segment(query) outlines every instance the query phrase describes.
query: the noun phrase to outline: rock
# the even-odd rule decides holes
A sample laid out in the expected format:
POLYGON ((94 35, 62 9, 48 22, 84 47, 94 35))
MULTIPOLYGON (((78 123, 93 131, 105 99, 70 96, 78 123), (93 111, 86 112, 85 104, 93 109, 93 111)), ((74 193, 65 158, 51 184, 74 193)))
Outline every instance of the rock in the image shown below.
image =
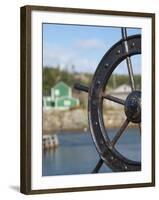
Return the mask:
MULTIPOLYGON (((82 109, 78 108, 79 109, 69 110, 61 111, 63 110, 43 110, 43 132, 46 133, 50 133, 64 131, 78 131, 86 129, 88 129, 88 117, 87 110, 82 109)), ((123 110, 108 110, 104 113, 103 118, 103 120, 106 128, 114 128, 121 127, 125 119, 125 115, 123 110)))
POLYGON ((44 110, 43 113, 43 130, 45 133, 58 131, 63 130, 80 130, 88 127, 88 123, 87 114, 85 110, 81 109, 75 109, 73 110, 62 111, 52 110, 44 110))

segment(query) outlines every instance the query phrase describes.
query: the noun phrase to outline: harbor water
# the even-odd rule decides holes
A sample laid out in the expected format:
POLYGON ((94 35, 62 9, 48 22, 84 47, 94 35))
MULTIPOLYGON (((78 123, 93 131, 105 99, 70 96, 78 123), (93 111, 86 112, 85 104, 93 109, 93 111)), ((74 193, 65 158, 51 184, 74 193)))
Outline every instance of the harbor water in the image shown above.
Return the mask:
MULTIPOLYGON (((81 133, 63 133, 58 133, 59 146, 55 149, 43 150, 42 161, 42 176, 64 175, 83 174, 87 174, 91 173, 93 169, 99 160, 99 156, 97 152, 90 133, 89 132, 85 133, 79 132, 81 133)), ((132 128, 128 128, 121 137, 116 145, 116 149, 123 155, 128 158, 137 161, 141 161, 141 138, 138 129, 132 128)), ((112 171, 104 163, 99 172, 103 173, 107 173, 112 171)), ((113 138, 117 131, 117 129, 109 129, 109 138, 113 138)))

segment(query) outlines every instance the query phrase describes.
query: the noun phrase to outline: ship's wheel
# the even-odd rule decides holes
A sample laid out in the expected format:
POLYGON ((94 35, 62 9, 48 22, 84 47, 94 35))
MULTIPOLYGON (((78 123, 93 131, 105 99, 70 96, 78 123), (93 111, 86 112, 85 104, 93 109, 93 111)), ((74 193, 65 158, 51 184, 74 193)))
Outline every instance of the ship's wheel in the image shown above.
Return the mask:
POLYGON ((76 84, 75 87, 76 89, 88 92, 88 117, 89 125, 92 137, 96 148, 99 154, 100 158, 92 173, 97 173, 101 167, 104 162, 109 167, 114 171, 137 171, 141 169, 141 162, 137 161, 131 160, 118 151, 116 145, 124 133, 130 122, 138 125, 141 134, 141 91, 136 89, 134 78, 132 62, 130 57, 141 53, 141 35, 137 35, 127 36, 127 32, 126 28, 121 28, 122 39, 112 46, 106 53, 103 57, 98 66, 93 77, 90 87, 87 87, 80 84, 76 84), (124 60, 126 61, 127 65, 130 87, 131 85, 131 91, 125 100, 118 98, 114 96, 108 95, 107 90, 107 85, 110 78, 113 72, 119 65, 124 60), (103 103, 105 99, 121 105, 122 104, 125 115, 125 119, 116 133, 113 139, 110 139, 107 128, 107 123, 104 124, 103 115, 103 103))

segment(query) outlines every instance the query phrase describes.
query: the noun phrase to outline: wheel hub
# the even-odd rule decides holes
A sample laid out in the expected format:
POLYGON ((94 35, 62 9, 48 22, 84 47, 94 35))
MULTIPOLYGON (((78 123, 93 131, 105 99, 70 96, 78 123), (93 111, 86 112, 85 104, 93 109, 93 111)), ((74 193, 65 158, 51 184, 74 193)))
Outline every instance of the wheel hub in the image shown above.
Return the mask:
POLYGON ((133 122, 134 123, 140 123, 141 121, 141 91, 136 91, 138 90, 131 92, 126 99, 125 104, 125 113, 129 121, 133 122))

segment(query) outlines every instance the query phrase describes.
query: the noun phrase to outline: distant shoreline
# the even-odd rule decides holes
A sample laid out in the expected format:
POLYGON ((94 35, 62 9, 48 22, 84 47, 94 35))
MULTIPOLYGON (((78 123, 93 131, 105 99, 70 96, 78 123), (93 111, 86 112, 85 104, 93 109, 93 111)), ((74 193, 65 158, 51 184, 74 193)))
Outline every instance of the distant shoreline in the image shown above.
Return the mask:
MULTIPOLYGON (((45 131, 43 131, 43 135, 55 134, 59 135, 57 134, 70 134, 70 133, 74 134, 78 134, 82 133, 80 134, 90 133, 90 130, 85 131, 81 129, 77 130, 60 130, 62 131, 59 130, 55 131, 55 130, 47 132, 45 131)), ((117 130, 121 127, 110 127, 106 129, 110 130, 113 129, 117 129, 117 130)), ((128 129, 137 129, 137 127, 135 126, 129 126, 128 129)))
MULTIPOLYGON (((89 130, 89 126, 87 110, 83 109, 75 109, 73 110, 60 111, 54 110, 43 110, 43 134, 57 133, 58 134, 60 132, 85 132, 89 130)), ((106 128, 111 129, 115 128, 119 129, 125 120, 125 116, 124 112, 121 112, 121 110, 109 110, 104 114, 103 115, 103 119, 106 128)), ((134 124, 131 124, 127 127, 138 127, 134 124)))

